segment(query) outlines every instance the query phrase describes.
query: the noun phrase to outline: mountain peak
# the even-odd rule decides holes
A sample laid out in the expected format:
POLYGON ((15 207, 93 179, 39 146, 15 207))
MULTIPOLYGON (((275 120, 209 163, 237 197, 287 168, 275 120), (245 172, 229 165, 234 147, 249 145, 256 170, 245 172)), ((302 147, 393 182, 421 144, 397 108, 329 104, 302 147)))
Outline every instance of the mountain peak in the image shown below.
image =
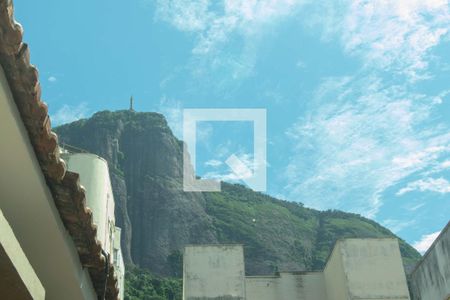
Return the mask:
MULTIPOLYGON (((182 188, 182 143, 172 133, 163 115, 151 112, 134 112, 127 110, 97 112, 90 118, 63 125, 55 129, 63 143, 81 148, 104 157, 109 163, 116 206, 116 218, 119 226, 123 228, 122 245, 125 260, 162 275, 179 275, 176 256, 186 244, 211 243, 241 243, 245 245, 246 269, 249 274, 267 274, 276 270, 309 270, 322 268, 335 240, 346 237, 391 237, 395 235, 377 223, 357 215, 336 211, 319 211, 303 207, 302 204, 280 200, 264 194, 255 192, 241 185, 223 183, 221 192, 200 193, 184 192, 182 188)), ((400 239, 400 246, 405 265, 413 265, 421 256, 409 245, 400 239)))

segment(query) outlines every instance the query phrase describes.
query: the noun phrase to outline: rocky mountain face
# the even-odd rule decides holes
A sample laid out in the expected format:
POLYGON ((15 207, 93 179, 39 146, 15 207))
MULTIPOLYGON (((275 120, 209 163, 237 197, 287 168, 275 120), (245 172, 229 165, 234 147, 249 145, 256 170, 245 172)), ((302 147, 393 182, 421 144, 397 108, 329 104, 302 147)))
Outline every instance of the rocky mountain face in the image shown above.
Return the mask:
MULTIPOLYGON (((374 222, 356 215, 335 211, 322 212, 304 207, 300 204, 279 200, 238 185, 222 183, 222 192, 212 193, 182 192, 182 155, 183 143, 175 138, 162 115, 155 113, 144 113, 128 111, 104 112, 95 113, 90 119, 84 119, 55 128, 61 143, 71 145, 103 157, 108 161, 115 200, 117 225, 122 228, 122 249, 126 263, 146 268, 159 275, 180 275, 180 254, 186 244, 222 243, 241 243, 245 245, 246 269, 248 274, 267 274, 279 270, 290 270, 321 269, 336 239, 346 237, 371 237, 394 236, 390 231, 374 222)), ((411 246, 400 240, 400 246, 405 265, 413 265, 421 256, 411 246)))
POLYGON ((56 130, 62 143, 66 143, 96 154, 108 160, 116 207, 117 225, 123 229, 122 240, 123 255, 127 264, 133 263, 151 269, 154 273, 166 275, 170 272, 167 257, 189 243, 216 243, 217 239, 212 227, 212 219, 205 211, 205 199, 201 193, 182 193, 182 144, 174 137, 162 115, 151 113, 135 113, 127 111, 97 113, 90 120, 83 120, 61 127, 56 130))

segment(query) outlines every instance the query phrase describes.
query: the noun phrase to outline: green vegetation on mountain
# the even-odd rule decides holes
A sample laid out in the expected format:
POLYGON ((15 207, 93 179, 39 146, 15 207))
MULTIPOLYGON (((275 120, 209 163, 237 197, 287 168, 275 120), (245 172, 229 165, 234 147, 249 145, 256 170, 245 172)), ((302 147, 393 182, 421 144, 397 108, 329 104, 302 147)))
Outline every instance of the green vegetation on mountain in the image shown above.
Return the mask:
POLYGON ((127 266, 125 278, 125 289, 124 300, 182 300, 182 282, 181 278, 170 278, 153 275, 150 271, 133 266, 127 266))
MULTIPOLYGON (((222 183, 222 191, 215 193, 206 193, 206 212, 213 218, 213 222, 219 243, 243 243, 246 257, 246 271, 250 274, 261 274, 260 270, 271 271, 263 266, 268 266, 276 270, 322 270, 329 254, 336 240, 341 238, 362 237, 394 237, 395 235, 375 222, 356 214, 346 213, 339 211, 322 211, 306 208, 300 203, 279 200, 264 194, 255 192, 241 185, 235 184, 222 183)), ((420 257, 416 250, 399 238, 400 247, 405 265, 413 265, 420 257)))

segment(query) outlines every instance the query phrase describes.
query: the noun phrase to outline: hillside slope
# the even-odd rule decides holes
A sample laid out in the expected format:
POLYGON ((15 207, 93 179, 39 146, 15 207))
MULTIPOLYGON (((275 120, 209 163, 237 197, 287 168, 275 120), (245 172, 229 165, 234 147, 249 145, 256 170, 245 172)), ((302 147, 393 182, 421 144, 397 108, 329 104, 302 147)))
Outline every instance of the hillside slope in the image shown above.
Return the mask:
MULTIPOLYGON (((84 149, 103 157, 109 162, 116 205, 117 224, 123 228, 122 246, 125 260, 164 276, 172 275, 180 276, 180 252, 186 244, 207 243, 241 243, 245 245, 246 269, 248 274, 266 274, 278 270, 289 270, 322 269, 335 240, 345 237, 377 237, 394 236, 389 230, 372 221, 353 214, 336 211, 322 212, 304 207, 300 204, 283 201, 253 191, 243 186, 224 183, 220 193, 187 193, 182 191, 182 142, 175 138, 162 115, 154 113, 142 113, 126 111, 109 112, 105 111, 94 114, 91 118, 81 120, 55 128, 61 142, 84 149)), ((420 257, 419 253, 406 243, 400 240, 401 252, 406 265, 414 264, 420 257)))

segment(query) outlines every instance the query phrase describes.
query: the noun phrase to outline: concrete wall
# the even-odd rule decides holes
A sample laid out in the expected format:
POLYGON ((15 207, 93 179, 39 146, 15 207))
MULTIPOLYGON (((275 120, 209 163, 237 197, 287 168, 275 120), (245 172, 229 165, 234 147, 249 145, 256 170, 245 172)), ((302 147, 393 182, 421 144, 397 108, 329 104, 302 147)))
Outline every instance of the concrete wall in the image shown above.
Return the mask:
POLYGON ((450 221, 438 237, 411 274, 411 282, 412 298, 415 300, 446 300, 450 298, 450 221))
POLYGON ((226 299, 266 300, 290 300, 294 299, 305 300, 326 300, 324 277, 321 272, 283 272, 276 276, 254 276, 244 277, 244 268, 243 247, 239 245, 208 245, 206 246, 189 246, 185 248, 184 258, 183 299, 187 300, 226 299))
POLYGON ((303 300, 327 300, 324 283, 324 278, 321 272, 294 273, 284 272, 276 276, 251 276, 245 277, 245 292, 246 300, 290 300, 294 299, 303 300))
POLYGON ((324 272, 326 291, 329 299, 340 300, 346 300, 350 299, 349 294, 342 257, 341 243, 338 242, 334 247, 325 267, 324 272))
POLYGON ((244 268, 243 249, 242 245, 208 245, 204 246, 189 246, 185 248, 184 258, 183 295, 183 300, 230 299, 263 300, 327 300, 325 290, 324 275, 320 272, 283 272, 276 276, 258 276, 244 277, 245 272, 244 268))
POLYGON ((397 240, 390 238, 382 239, 347 239, 338 241, 336 246, 325 270, 325 279, 330 299, 409 299, 408 287, 397 240))
POLYGON ((364 300, 409 299, 409 294, 398 243, 397 239, 389 238, 380 239, 345 239, 337 242, 328 260, 324 272, 282 272, 275 276, 255 276, 243 277, 244 271, 243 250, 242 246, 213 245, 209 246, 190 246, 185 248, 184 265, 184 300, 229 299, 239 299, 254 300, 364 300))
POLYGON ((82 268, 76 248, 71 237, 66 231, 47 185, 23 124, 14 102, 2 68, 0 66, 0 118, 1 122, 0 131, 0 136, 6 137, 0 148, 0 208, 11 227, 23 251, 39 279, 44 287, 47 299, 96 299, 95 291, 92 286, 88 272, 82 268))
POLYGON ((246 300, 274 300, 279 299, 278 297, 280 289, 279 286, 280 282, 279 280, 279 276, 250 276, 245 278, 246 300))
POLYGON ((273 299, 276 300, 280 299, 287 300, 296 299, 301 300, 326 300, 327 298, 325 289, 325 285, 323 273, 319 272, 281 272, 280 275, 278 287, 279 289, 277 297, 273 299))
POLYGON ((241 245, 201 245, 197 246, 187 246, 184 251, 183 286, 183 300, 206 300, 210 299, 221 300, 241 300, 245 299, 245 278, 243 248, 241 245))
MULTIPOLYGON (((302 288, 296 298, 292 298, 290 297, 285 299, 318 300, 326 300, 327 298, 324 275, 323 272, 307 272, 301 275, 294 275, 296 279, 295 283, 302 288)), ((284 279, 283 272, 282 275, 282 279, 284 279)))

